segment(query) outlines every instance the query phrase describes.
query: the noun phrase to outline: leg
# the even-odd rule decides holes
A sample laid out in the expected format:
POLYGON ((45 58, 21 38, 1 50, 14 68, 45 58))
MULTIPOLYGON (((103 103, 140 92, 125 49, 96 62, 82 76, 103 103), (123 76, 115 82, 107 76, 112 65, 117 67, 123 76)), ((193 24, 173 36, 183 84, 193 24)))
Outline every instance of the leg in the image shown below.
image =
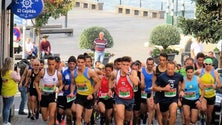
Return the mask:
POLYGON ((49 112, 49 118, 48 125, 54 125, 55 119, 56 115, 55 117, 56 109, 57 104, 55 102, 51 102, 50 104, 49 102, 49 108, 48 106, 49 112))
POLYGON ((214 105, 207 105, 207 113, 206 111, 207 115, 206 125, 210 125, 212 118, 212 113, 214 109, 214 105))
POLYGON ((128 124, 131 120, 132 118, 133 111, 131 111, 125 110, 125 120, 128 124))
POLYGON ((116 120, 116 125, 123 125, 124 121, 125 110, 125 106, 122 104, 115 104, 116 111, 115 109, 116 113, 115 114, 116 116, 115 119, 116 117, 115 122, 116 120))
POLYGON ((41 107, 41 113, 43 121, 47 121, 48 119, 48 114, 49 116, 48 112, 48 108, 46 107, 41 107))
POLYGON ((75 107, 76 115, 76 125, 82 125, 81 121, 82 119, 83 109, 84 109, 82 105, 78 104, 76 104, 76 109, 75 107))
POLYGON ((162 113, 160 111, 159 103, 158 103, 156 104, 155 105, 156 112, 157 114, 157 120, 159 125, 163 125, 162 122, 163 117, 162 119, 162 113))
POLYGON ((45 55, 45 52, 43 50, 41 53, 41 59, 44 59, 45 55))
POLYGON ((112 109, 107 109, 106 112, 106 125, 109 125, 110 123, 111 122, 113 109, 111 108, 112 109))
POLYGON ((148 125, 151 125, 153 121, 154 113, 154 102, 152 97, 148 99, 147 100, 147 106, 149 115, 148 120, 148 125))
POLYGON ((96 51, 95 50, 94 57, 94 65, 95 67, 95 62, 99 60, 100 56, 100 53, 96 51))
POLYGON ((103 61, 105 56, 105 52, 101 52, 100 55, 100 62, 103 63, 105 63, 103 61))
POLYGON ((31 96, 30 99, 31 97, 30 102, 30 106, 32 113, 32 117, 30 118, 34 120, 35 119, 35 115, 37 107, 37 100, 36 96, 31 96))
POLYGON ((170 118, 169 119, 169 125, 175 125, 176 119, 177 109, 178 107, 176 102, 172 102, 169 107, 170 118))
POLYGON ((66 125, 72 125, 72 112, 70 108, 69 108, 65 110, 66 118, 66 125))
POLYGON ((93 111, 93 109, 85 109, 84 116, 84 123, 90 123, 90 119, 93 111))
POLYGON ((192 124, 196 124, 198 117, 199 112, 198 109, 191 109, 191 122, 192 124))
POLYGON ((99 102, 98 104, 98 108, 100 113, 100 119, 101 117, 100 122, 102 124, 104 124, 105 120, 106 115, 105 117, 105 110, 106 112, 105 106, 103 102, 99 102))
POLYGON ((190 113, 190 106, 186 105, 183 105, 183 114, 181 115, 183 115, 185 119, 184 119, 185 121, 185 125, 190 125, 191 120, 190 117, 191 116, 190 113))
POLYGON ((27 88, 24 86, 20 87, 19 89, 21 93, 21 100, 19 108, 19 114, 25 115, 23 114, 25 114, 24 111, 25 106, 27 99, 27 88))
POLYGON ((8 123, 10 115, 10 109, 12 106, 14 99, 14 95, 13 97, 5 98, 3 96, 3 123, 8 123))

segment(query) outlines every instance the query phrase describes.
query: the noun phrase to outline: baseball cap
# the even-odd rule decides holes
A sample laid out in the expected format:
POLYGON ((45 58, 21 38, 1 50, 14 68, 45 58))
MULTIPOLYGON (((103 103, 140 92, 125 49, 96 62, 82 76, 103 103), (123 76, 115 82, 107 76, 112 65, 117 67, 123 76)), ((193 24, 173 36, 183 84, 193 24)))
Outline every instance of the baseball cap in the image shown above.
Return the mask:
POLYGON ((61 62, 61 58, 58 56, 56 56, 54 57, 56 62, 61 62))
POLYGON ((211 58, 206 58, 204 61, 204 63, 209 64, 213 64, 213 62, 211 58))

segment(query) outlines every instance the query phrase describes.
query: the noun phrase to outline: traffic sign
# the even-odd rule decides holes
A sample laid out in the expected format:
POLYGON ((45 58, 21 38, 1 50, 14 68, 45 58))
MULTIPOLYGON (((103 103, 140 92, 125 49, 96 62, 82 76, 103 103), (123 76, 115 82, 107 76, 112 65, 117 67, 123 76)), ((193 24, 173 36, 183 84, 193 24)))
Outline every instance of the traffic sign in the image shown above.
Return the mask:
POLYGON ((16 42, 20 41, 21 37, 21 33, 19 29, 20 28, 14 27, 13 30, 13 35, 15 36, 15 40, 16 42))
POLYGON ((42 11, 44 7, 44 5, 43 0, 13 0, 12 4, 11 5, 11 9, 14 14, 24 19, 32 19, 38 16, 42 11))

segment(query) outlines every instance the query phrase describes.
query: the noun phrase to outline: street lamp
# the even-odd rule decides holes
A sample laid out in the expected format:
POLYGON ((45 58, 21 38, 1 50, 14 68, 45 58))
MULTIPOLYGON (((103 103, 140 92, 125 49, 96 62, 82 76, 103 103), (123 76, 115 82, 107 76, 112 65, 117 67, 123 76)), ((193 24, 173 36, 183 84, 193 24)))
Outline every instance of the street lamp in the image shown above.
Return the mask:
POLYGON ((182 17, 185 17, 185 0, 182 1, 182 6, 181 10, 182 14, 182 17))
POLYGON ((171 7, 170 14, 172 21, 172 25, 174 25, 174 0, 172 0, 171 7))

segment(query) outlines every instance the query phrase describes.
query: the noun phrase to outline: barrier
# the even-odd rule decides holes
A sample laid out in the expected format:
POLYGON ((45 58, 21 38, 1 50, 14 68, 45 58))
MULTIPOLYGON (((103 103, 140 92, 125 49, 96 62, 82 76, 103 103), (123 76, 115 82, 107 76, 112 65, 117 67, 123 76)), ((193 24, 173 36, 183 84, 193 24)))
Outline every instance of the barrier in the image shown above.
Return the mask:
POLYGON ((143 8, 133 7, 131 6, 117 5, 115 11, 118 14, 128 15, 137 16, 152 18, 155 18, 164 19, 165 11, 157 10, 152 10, 143 8))
POLYGON ((103 10, 103 4, 105 3, 100 2, 96 2, 84 0, 76 0, 75 3, 75 7, 78 7, 86 9, 95 10, 103 10))

